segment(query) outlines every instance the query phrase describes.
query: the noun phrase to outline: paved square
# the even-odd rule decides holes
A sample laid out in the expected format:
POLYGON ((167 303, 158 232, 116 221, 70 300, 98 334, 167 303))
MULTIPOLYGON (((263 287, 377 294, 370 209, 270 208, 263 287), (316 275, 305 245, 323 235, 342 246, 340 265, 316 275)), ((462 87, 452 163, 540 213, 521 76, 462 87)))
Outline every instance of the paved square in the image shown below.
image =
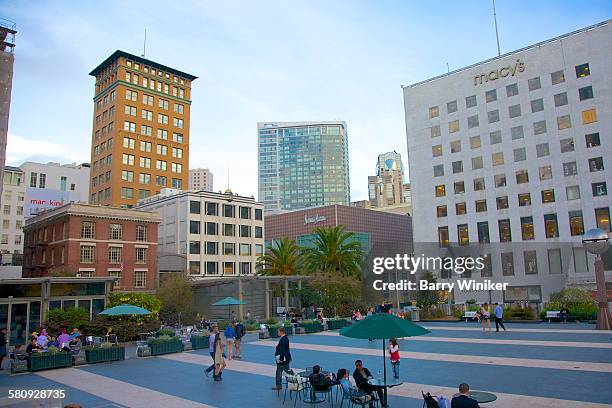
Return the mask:
MULTIPOLYGON (((507 324, 508 332, 483 333, 476 323, 422 323, 433 332, 425 336, 400 341, 401 358, 400 375, 403 385, 390 390, 390 407, 422 408, 421 391, 428 391, 435 395, 451 396, 460 382, 468 382, 472 389, 491 392, 497 395, 497 401, 482 406, 505 408, 540 408, 549 407, 572 408, 595 408, 612 407, 612 332, 597 332, 591 324, 507 324)), ((282 407, 282 400, 271 388, 274 383, 274 340, 259 341, 255 335, 250 334, 244 347, 243 359, 229 362, 222 382, 216 383, 204 376, 204 370, 211 362, 207 349, 142 359, 136 358, 134 348, 128 350, 128 360, 11 376, 4 371, 0 376, 0 407, 60 407, 69 402, 76 402, 87 408, 122 407, 282 407), (8 389, 42 389, 66 389, 67 398, 62 401, 17 401, 8 399, 8 389)), ((292 367, 298 369, 320 364, 326 370, 334 371, 343 367, 352 369, 354 360, 361 359, 374 375, 382 369, 381 342, 340 337, 336 330, 316 334, 290 337, 293 360, 292 367)))

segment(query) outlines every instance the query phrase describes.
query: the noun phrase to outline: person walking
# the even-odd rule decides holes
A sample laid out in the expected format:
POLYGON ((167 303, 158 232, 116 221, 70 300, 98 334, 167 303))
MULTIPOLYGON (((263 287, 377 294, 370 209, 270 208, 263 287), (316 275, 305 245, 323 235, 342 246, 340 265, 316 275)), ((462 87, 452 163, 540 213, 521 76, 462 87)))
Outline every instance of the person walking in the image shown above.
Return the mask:
POLYGON ((220 334, 217 334, 215 338, 214 345, 215 352, 214 355, 214 363, 215 369, 213 379, 214 377, 214 381, 222 381, 222 373, 226 365, 224 358, 224 347, 221 338, 220 334))
POLYGON ((488 303, 484 303, 480 310, 482 327, 483 332, 485 332, 485 324, 489 325, 488 326, 489 332, 491 331, 491 311, 490 311, 488 303))
POLYGON ((280 391, 282 388, 282 373, 286 372, 290 374, 294 374, 290 369, 289 365, 291 361, 290 346, 288 337, 286 336, 286 332, 284 327, 280 327, 278 331, 280 338, 275 350, 276 367, 275 384, 274 390, 280 391))
POLYGON ((236 336, 235 330, 234 328, 236 324, 235 320, 231 322, 231 323, 226 329, 224 333, 225 338, 227 343, 227 347, 228 353, 227 352, 228 360, 232 360, 232 356, 235 338, 236 336))
POLYGON ((499 332, 499 327, 501 326, 505 333, 506 329, 502 321, 503 317, 503 306, 498 303, 494 304, 496 305, 494 309, 494 315, 496 328, 496 332, 499 332))
POLYGON ((213 360, 213 361, 212 365, 208 367, 205 371, 205 375, 208 377, 210 374, 215 368, 215 346, 216 346, 215 342, 217 337, 219 337, 219 332, 218 327, 216 324, 212 324, 214 325, 211 325, 211 332, 209 338, 209 353, 213 360))
POLYGON ((0 331, 0 370, 3 370, 2 365, 2 363, 4 359, 7 354, 6 346, 7 342, 6 337, 6 330, 7 329, 3 328, 0 331))
POLYGON ((399 379, 399 368, 400 362, 399 347, 398 342, 396 338, 392 338, 388 346, 390 355, 390 360, 393 371, 394 377, 395 379, 399 379))
POLYGON ((241 341, 245 334, 245 330, 244 326, 241 322, 237 322, 234 327, 235 333, 235 344, 236 354, 234 358, 240 359, 242 358, 241 353, 241 341))

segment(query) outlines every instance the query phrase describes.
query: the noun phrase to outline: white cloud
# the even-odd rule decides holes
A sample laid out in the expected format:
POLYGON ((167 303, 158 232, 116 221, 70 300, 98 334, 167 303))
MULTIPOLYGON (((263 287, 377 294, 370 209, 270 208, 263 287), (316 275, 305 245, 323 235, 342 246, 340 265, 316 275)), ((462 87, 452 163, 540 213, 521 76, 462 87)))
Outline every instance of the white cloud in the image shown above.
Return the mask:
POLYGON ((73 146, 68 146, 48 140, 28 138, 9 133, 7 141, 6 165, 18 166, 26 161, 47 162, 71 163, 74 162, 78 163, 89 162, 90 155, 89 150, 73 146))

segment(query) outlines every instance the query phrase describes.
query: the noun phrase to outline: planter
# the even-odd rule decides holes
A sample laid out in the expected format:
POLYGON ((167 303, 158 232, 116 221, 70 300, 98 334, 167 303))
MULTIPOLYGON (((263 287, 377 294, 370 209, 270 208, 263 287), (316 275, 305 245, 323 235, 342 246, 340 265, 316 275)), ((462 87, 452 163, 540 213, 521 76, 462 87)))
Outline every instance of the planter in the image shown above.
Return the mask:
POLYGON ((176 340, 165 341, 153 342, 149 343, 149 347, 151 350, 151 355, 159 355, 172 353, 183 352, 183 345, 181 340, 176 340))
POLYGON ((65 352, 60 352, 55 354, 43 353, 38 353, 41 355, 29 356, 28 355, 27 362, 28 371, 35 371, 56 368, 70 367, 72 364, 72 354, 65 352))
POLYGON ((305 332, 308 333, 313 333, 322 331, 323 329, 322 325, 318 322, 313 322, 311 323, 299 323, 299 326, 304 328, 305 332))
POLYGON ((115 347, 106 348, 86 349, 85 354, 86 360, 88 364, 104 362, 125 360, 125 348, 123 347, 113 346, 115 347))
POLYGON ((209 347, 209 337, 207 336, 193 336, 189 339, 192 345, 192 349, 205 349, 209 347))
POLYGON ((268 327, 268 331, 270 339, 271 338, 277 338, 279 337, 278 330, 280 328, 276 327, 268 327))
POLYGON ((339 320, 328 320, 327 322, 328 328, 329 330, 333 330, 340 329, 346 326, 346 321, 341 319, 337 319, 339 320))

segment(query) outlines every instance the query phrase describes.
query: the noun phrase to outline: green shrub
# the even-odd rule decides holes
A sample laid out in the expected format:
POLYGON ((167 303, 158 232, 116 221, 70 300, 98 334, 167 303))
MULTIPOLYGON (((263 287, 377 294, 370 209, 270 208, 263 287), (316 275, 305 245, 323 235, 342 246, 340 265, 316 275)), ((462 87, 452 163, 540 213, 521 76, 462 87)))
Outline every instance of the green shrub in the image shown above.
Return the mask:
POLYGON ((77 328, 82 329, 89 321, 89 310, 82 308, 69 308, 67 309, 53 309, 48 312, 48 318, 45 325, 48 332, 53 333, 60 333, 63 328, 66 328, 68 332, 72 328, 77 328))
POLYGON ((504 315, 503 315, 506 320, 533 320, 535 317, 534 310, 528 307, 526 308, 513 307, 509 308, 504 308, 504 315))
POLYGON ((177 336, 161 335, 161 336, 148 339, 148 343, 151 344, 166 342, 179 340, 179 337, 177 336))
POLYGON ((559 292, 551 294, 551 301, 547 303, 541 312, 540 317, 544 319, 547 311, 559 311, 565 306, 569 311, 570 319, 575 320, 596 320, 598 310, 596 301, 592 297, 590 291, 585 290, 578 288, 566 288, 559 292))
POLYGON ((105 349, 112 348, 113 346, 113 344, 109 342, 105 342, 100 345, 100 348, 105 349))
POLYGON ((175 335, 175 331, 170 329, 161 329, 156 332, 155 336, 158 337, 165 335, 168 336, 173 336, 175 335))
POLYGON ((49 346, 48 349, 47 348, 49 354, 52 355, 56 354, 60 351, 59 350, 57 347, 53 346, 49 346))

